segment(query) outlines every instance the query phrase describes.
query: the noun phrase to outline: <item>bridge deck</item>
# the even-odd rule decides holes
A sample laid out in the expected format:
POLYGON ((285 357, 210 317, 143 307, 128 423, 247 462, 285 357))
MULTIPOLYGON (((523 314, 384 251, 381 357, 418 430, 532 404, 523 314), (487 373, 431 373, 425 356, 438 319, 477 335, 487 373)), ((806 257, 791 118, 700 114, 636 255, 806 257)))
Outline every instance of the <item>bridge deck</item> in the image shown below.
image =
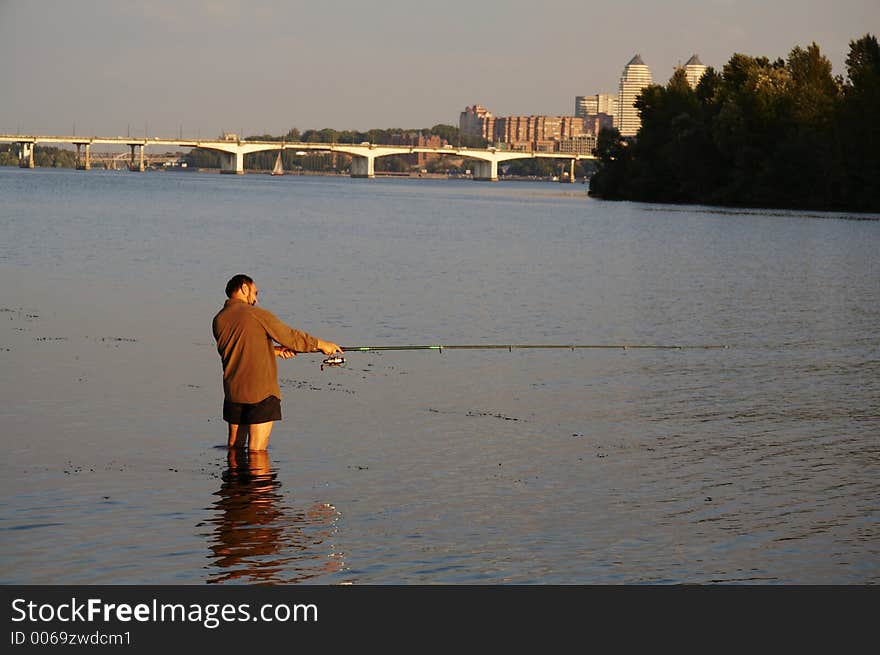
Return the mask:
POLYGON ((303 142, 202 139, 168 139, 157 137, 144 138, 89 136, 23 135, 0 134, 0 143, 64 143, 72 145, 117 145, 146 147, 151 146, 167 146, 208 149, 229 152, 243 151, 252 152, 286 149, 309 151, 340 152, 356 156, 373 158, 398 154, 413 154, 417 153, 440 154, 477 159, 500 161, 528 158, 545 158, 577 160, 595 160, 596 156, 574 153, 513 150, 494 148, 481 149, 449 146, 436 148, 423 146, 398 146, 363 143, 355 144, 303 142))

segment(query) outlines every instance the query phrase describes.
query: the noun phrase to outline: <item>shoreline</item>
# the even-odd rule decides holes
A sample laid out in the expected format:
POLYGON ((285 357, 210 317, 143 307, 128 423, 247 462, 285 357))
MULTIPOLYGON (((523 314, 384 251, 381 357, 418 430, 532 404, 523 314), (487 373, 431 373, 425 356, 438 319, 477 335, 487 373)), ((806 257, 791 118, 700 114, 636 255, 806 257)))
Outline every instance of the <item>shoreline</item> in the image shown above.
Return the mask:
MULTIPOLYGON (((461 173, 422 173, 415 171, 407 172, 375 171, 375 178, 427 179, 444 180, 473 180, 473 175, 461 173)), ((497 181, 550 182, 564 184, 587 184, 590 179, 578 178, 572 183, 550 177, 499 175, 497 181)), ((221 174, 222 170, 218 168, 146 167, 143 173, 162 173, 167 172, 221 174)), ((350 173, 338 171, 284 171, 283 176, 328 177, 351 177, 350 173)), ((99 171, 131 172, 126 168, 113 169, 94 164, 90 170, 99 171)), ((272 175, 272 170, 260 170, 246 169, 243 175, 272 175)), ((35 166, 36 169, 65 170, 78 170, 70 167, 57 167, 35 166)), ((0 167, 12 169, 21 167, 10 165, 0 167)))

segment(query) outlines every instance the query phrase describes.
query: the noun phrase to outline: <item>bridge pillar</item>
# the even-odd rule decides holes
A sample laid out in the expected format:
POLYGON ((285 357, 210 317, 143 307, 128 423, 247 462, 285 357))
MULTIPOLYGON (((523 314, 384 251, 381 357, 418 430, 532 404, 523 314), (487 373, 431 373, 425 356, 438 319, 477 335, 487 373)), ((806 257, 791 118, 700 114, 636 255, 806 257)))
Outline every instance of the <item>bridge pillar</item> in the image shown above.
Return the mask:
POLYGON ((224 174, 236 174, 240 175, 244 174, 243 157, 243 152, 238 152, 230 153, 221 151, 219 154, 220 156, 221 168, 220 172, 224 174))
POLYGON ((20 142, 21 149, 19 157, 20 161, 19 165, 22 168, 34 168, 35 166, 34 156, 35 142, 20 142))
POLYGON ((360 156, 352 155, 351 170, 350 176, 353 178, 375 178, 375 170, 374 165, 375 161, 375 157, 371 156, 360 156))
POLYGON ((477 181, 487 181, 498 182, 498 170, 497 161, 493 161, 475 160, 472 165, 473 175, 473 179, 477 181))
POLYGON ((90 170, 91 167, 90 162, 90 143, 76 143, 77 152, 76 157, 76 169, 81 170, 90 170), (84 157, 81 149, 84 145, 84 157))
POLYGON ((568 176, 560 176, 560 182, 567 183, 574 183, 575 179, 575 166, 576 160, 572 159, 569 162, 568 172, 567 170, 568 176))
POLYGON ((128 167, 130 171, 145 172, 145 167, 144 154, 145 146, 142 144, 129 144, 131 151, 130 162, 128 167), (135 153, 135 148, 139 148, 139 158, 136 162, 135 153))

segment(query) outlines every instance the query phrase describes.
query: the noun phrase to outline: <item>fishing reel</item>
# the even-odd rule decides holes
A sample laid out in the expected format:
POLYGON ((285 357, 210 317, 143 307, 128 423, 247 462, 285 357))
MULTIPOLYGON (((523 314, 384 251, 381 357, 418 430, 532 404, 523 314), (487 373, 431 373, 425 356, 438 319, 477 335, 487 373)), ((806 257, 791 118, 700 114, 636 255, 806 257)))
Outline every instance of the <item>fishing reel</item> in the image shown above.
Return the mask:
POLYGON ((335 367, 344 365, 346 359, 340 354, 336 354, 330 356, 323 360, 321 367, 322 372, 325 366, 335 367))

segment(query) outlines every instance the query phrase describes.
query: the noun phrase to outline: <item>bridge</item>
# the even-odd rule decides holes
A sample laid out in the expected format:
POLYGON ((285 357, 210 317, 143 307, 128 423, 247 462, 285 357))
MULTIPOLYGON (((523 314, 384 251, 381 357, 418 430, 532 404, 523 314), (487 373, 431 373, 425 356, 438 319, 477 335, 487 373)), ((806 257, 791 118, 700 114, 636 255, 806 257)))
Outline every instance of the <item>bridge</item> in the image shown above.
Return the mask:
POLYGON ((221 173, 244 174, 244 155, 257 152, 292 150, 299 152, 315 151, 346 154, 352 157, 351 176, 361 178, 375 178, 375 160, 379 157, 420 153, 430 153, 473 159, 472 167, 474 180, 498 181, 498 163, 512 160, 540 158, 568 160, 570 168, 568 179, 574 181, 574 164, 579 160, 595 160, 596 156, 572 153, 512 150, 493 148, 482 149, 451 146, 438 147, 381 145, 364 142, 357 144, 242 140, 238 137, 208 140, 196 139, 167 139, 158 137, 140 138, 124 137, 28 135, 0 134, 0 143, 17 143, 19 147, 19 165, 23 168, 34 168, 34 147, 39 143, 67 144, 77 147, 77 169, 89 170, 91 166, 90 154, 92 145, 107 145, 126 146, 130 148, 129 170, 145 171, 145 148, 152 146, 198 148, 219 152, 221 162, 221 173))

